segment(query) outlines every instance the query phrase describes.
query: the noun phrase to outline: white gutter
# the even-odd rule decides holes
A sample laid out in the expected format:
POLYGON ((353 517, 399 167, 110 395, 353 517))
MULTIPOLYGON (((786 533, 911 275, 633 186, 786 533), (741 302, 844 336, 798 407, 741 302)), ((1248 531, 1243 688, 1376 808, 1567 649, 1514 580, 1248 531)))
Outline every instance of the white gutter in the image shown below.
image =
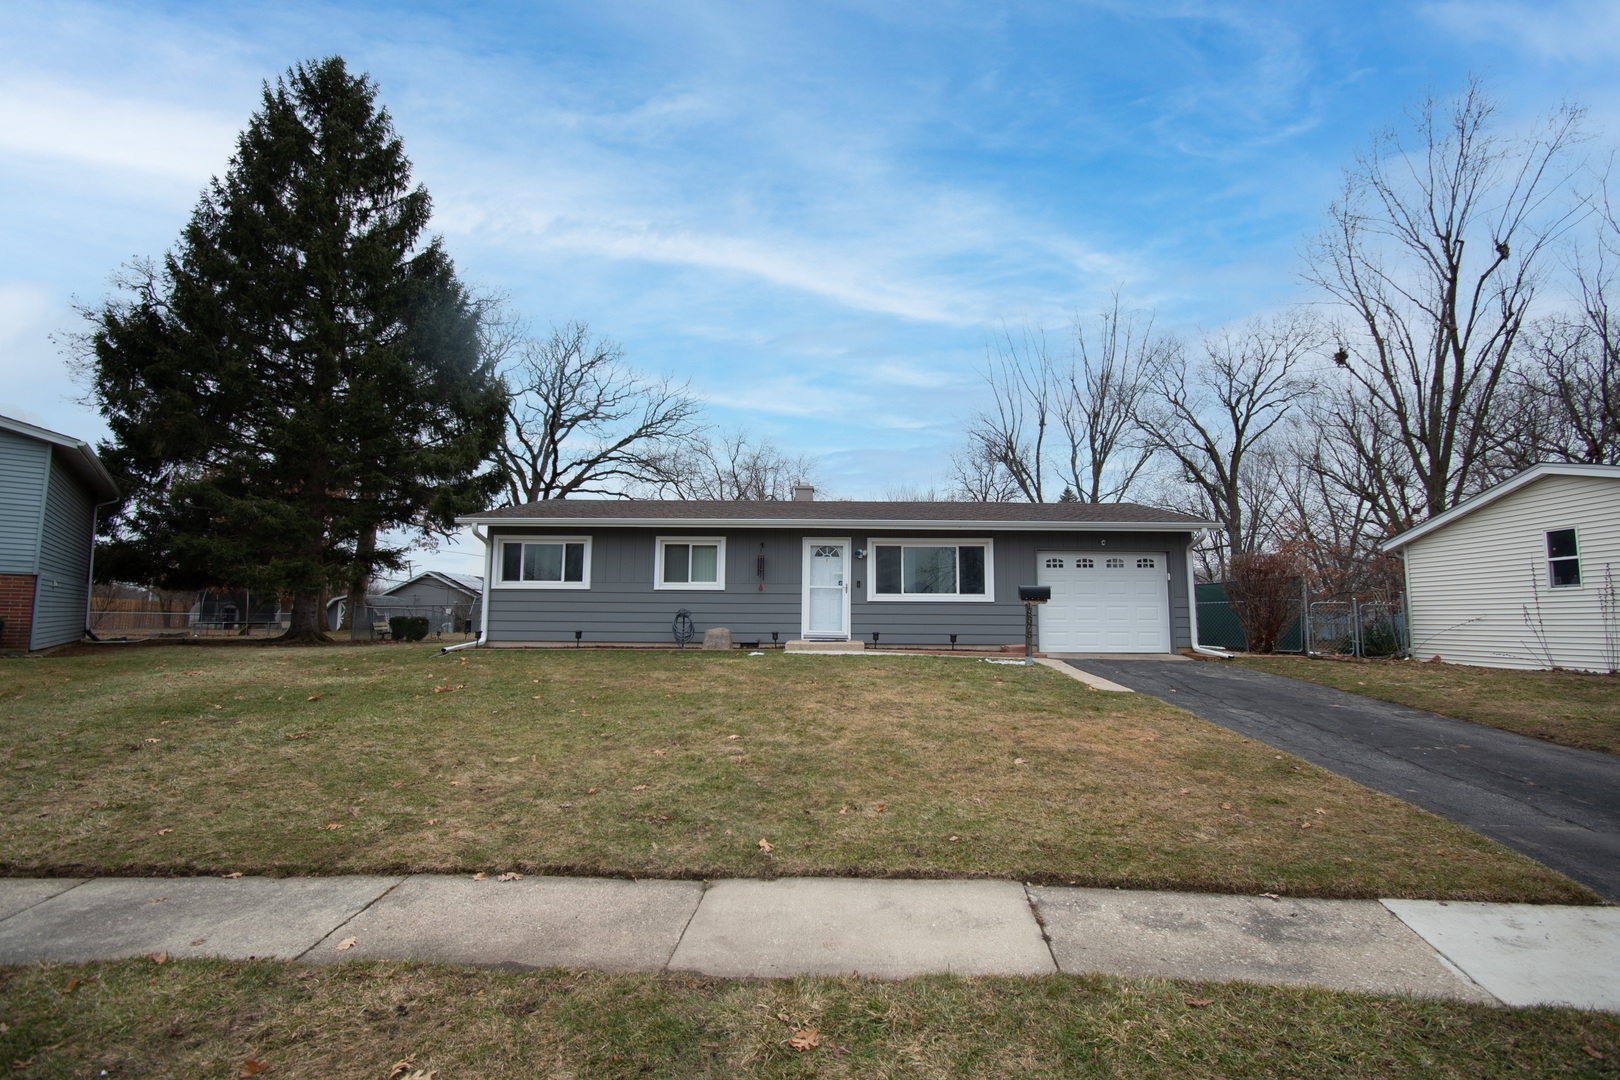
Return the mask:
POLYGON ((1219 526, 1214 522, 1133 522, 940 520, 808 518, 756 518, 576 517, 549 516, 541 517, 487 516, 473 515, 455 518, 458 524, 494 526, 538 526, 561 529, 584 527, 712 528, 755 528, 778 529, 793 528, 951 531, 1053 531, 1196 532, 1219 526))
POLYGON ((471 529, 472 535, 486 545, 485 572, 483 578, 483 587, 481 603, 480 626, 478 637, 474 641, 446 647, 441 650, 441 655, 454 651, 482 646, 487 638, 487 632, 492 564, 493 544, 489 535, 480 535, 475 523, 471 529))
POLYGON ((1223 659, 1233 659, 1232 655, 1224 650, 1201 646, 1198 641, 1199 635, 1196 594, 1196 583, 1194 573, 1192 554, 1192 543, 1186 546, 1186 568, 1191 636, 1191 647, 1193 651, 1200 654, 1223 659))

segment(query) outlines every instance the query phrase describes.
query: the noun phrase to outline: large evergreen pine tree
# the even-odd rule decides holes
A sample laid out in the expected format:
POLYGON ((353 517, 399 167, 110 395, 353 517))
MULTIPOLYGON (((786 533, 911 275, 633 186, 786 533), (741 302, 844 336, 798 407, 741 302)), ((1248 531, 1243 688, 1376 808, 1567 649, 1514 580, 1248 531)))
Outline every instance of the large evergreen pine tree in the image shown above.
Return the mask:
POLYGON ((478 314, 438 239, 422 240, 431 213, 427 191, 411 184, 409 161, 369 78, 349 75, 340 57, 295 67, 265 91, 225 173, 206 190, 177 246, 159 265, 139 266, 126 295, 91 311, 94 393, 114 437, 100 451, 129 494, 98 567, 104 575, 178 588, 224 586, 278 591, 292 598, 291 638, 317 640, 325 629, 323 597, 379 569, 401 566, 401 549, 375 543, 379 530, 447 528, 455 514, 481 505, 498 490, 500 478, 484 466, 501 437, 504 390, 479 349, 478 314))

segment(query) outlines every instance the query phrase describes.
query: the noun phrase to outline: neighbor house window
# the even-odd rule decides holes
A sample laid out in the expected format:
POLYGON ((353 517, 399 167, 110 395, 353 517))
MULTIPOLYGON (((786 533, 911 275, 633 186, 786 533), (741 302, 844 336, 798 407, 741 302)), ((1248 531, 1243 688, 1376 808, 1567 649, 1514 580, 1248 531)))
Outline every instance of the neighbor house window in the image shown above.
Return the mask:
POLYGON ((872 582, 870 597, 874 599, 959 599, 988 600, 993 597, 991 546, 989 541, 874 541, 870 545, 873 563, 870 573, 872 582))
POLYGON ((1575 528, 1547 531, 1546 536, 1550 583, 1552 587, 1572 587, 1581 585, 1577 535, 1575 528))
POLYGON ((512 539, 499 541, 497 584, 508 587, 556 588, 588 588, 590 579, 590 540, 586 538, 542 538, 538 539, 512 539))
POLYGON ((723 538, 703 537, 658 537, 656 547, 655 588, 687 590, 723 590, 725 586, 725 542, 723 538))

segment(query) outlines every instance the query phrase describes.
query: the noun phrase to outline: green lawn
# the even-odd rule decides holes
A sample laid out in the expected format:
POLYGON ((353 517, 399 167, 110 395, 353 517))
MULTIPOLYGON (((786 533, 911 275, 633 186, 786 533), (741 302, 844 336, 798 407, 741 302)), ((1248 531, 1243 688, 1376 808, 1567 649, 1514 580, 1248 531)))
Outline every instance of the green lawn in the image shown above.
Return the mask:
POLYGON ((1385 1077, 1480 1078, 1611 1075, 1620 1052, 1614 1017, 1565 1009, 1513 1009, 1299 989, 1088 977, 992 978, 926 977, 897 982, 812 978, 767 982, 556 971, 513 974, 420 964, 353 963, 330 967, 268 962, 135 962, 0 969, 0 1065, 18 1077, 238 1077, 250 1060, 268 1078, 459 1078, 808 1077, 1385 1077))
POLYGON ((479 870, 679 877, 810 875, 989 877, 1054 883, 1319 895, 1594 902, 1586 889, 1479 836, 1145 697, 1092 691, 1059 673, 962 659, 566 651, 452 653, 408 645, 298 649, 226 645, 98 650, 87 656, 7 662, 0 711, 0 869, 9 874, 327 873, 479 870))
POLYGON ((1243 657, 1235 662, 1255 669, 1288 676, 1565 745, 1620 755, 1620 677, 1558 671, 1521 671, 1396 660, 1307 659, 1299 656, 1243 657))

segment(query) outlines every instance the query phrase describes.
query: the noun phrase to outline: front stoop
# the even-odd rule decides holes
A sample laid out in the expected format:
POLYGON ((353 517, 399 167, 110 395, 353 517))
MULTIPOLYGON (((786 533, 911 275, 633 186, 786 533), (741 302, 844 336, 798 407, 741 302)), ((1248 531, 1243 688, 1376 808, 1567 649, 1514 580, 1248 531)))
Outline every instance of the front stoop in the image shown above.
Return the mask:
POLYGON ((822 652, 839 653, 866 650, 866 644, 862 641, 830 641, 797 639, 785 642, 784 651, 806 653, 822 652))

